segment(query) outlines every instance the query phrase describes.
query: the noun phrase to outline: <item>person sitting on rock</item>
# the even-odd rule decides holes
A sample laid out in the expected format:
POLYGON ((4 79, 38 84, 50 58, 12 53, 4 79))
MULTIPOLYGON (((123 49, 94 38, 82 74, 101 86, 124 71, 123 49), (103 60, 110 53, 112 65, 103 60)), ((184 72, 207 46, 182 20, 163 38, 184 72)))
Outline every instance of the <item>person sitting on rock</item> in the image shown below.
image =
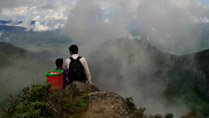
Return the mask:
POLYGON ((57 58, 55 62, 56 66, 55 70, 64 70, 63 65, 63 58, 57 58))
POLYGON ((64 69, 63 66, 63 58, 58 58, 58 60, 57 58, 55 62, 56 66, 55 70, 64 70, 63 79, 64 84, 63 87, 64 87, 70 83, 68 76, 69 72, 69 70, 68 69, 64 69))
POLYGON ((69 68, 69 76, 68 76, 70 80, 70 84, 71 83, 74 81, 80 81, 85 83, 87 80, 90 85, 96 85, 91 82, 91 76, 87 62, 85 58, 78 55, 78 49, 77 45, 71 45, 69 48, 69 50, 71 57, 67 58, 65 61, 65 66, 64 66, 66 69, 69 68))

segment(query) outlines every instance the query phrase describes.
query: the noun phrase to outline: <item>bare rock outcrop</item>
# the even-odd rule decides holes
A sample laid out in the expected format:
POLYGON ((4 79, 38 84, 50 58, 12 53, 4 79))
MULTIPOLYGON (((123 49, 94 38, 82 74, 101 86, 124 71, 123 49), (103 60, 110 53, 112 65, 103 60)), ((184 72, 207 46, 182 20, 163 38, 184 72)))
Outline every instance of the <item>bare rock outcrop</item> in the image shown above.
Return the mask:
POLYGON ((84 93, 90 93, 100 91, 96 86, 92 86, 88 84, 83 83, 78 81, 75 81, 66 88, 68 91, 72 91, 73 93, 73 97, 79 96, 83 94, 84 93))
POLYGON ((82 95, 83 93, 87 93, 88 95, 88 108, 86 112, 84 114, 85 117, 83 118, 129 118, 128 108, 125 101, 121 96, 116 93, 112 92, 108 92, 100 91, 97 87, 89 85, 90 84, 85 84, 81 82, 75 81, 67 88, 68 90, 73 92, 73 97, 76 97, 82 95))
POLYGON ((96 92, 88 94, 89 98, 88 103, 89 103, 87 112, 85 114, 86 118, 129 118, 128 110, 127 109, 127 105, 125 103, 124 99, 119 95, 113 92, 96 92))

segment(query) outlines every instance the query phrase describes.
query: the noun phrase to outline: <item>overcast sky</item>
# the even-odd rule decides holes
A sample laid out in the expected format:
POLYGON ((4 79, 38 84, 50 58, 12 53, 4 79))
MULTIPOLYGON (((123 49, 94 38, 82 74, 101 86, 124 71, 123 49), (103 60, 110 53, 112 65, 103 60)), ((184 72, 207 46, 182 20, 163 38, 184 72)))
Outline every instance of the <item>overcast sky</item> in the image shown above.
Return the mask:
MULTIPOLYGON (((40 31, 54 29, 61 27, 63 27, 68 19, 68 17, 71 12, 75 7, 78 0, 0 0, 0 19, 3 20, 24 20, 28 22, 32 20, 38 21, 36 24, 35 30, 40 31)), ((115 19, 111 19, 113 15, 117 15, 111 13, 111 9, 107 9, 112 5, 110 4, 115 5, 116 2, 112 2, 108 0, 106 2, 102 0, 94 0, 99 2, 101 10, 103 10, 103 16, 104 14, 103 21, 106 23, 116 22, 115 19)), ((197 6, 198 5, 199 5, 203 7, 208 7, 209 0, 199 0, 201 1, 195 0, 170 0, 175 4, 180 7, 187 9, 190 1, 190 3, 196 1, 197 6)), ((140 2, 143 2, 143 0, 130 0, 131 2, 130 1, 127 7, 127 10, 131 9, 133 12, 133 16, 135 15, 134 11, 138 6, 140 2)), ((209 23, 208 16, 204 16, 198 17, 194 16, 194 20, 198 22, 204 22, 209 23)), ((26 27, 30 27, 27 22, 23 25, 26 27)), ((153 2, 154 4, 154 1, 150 0, 147 1, 153 2)), ((159 0, 160 3, 161 0, 159 0)))
POLYGON ((194 34, 195 30, 194 28, 196 24, 203 23, 209 23, 209 0, 113 0, 43 0, 0 0, 0 20, 10 20, 14 21, 21 20, 25 22, 20 25, 29 28, 33 27, 35 31, 40 31, 51 30, 59 28, 63 28, 65 32, 75 39, 80 41, 89 42, 93 42, 97 44, 106 40, 124 37, 131 37, 130 29, 137 29, 147 37, 156 41, 161 45, 165 45, 172 50, 178 48, 178 52, 190 50, 198 48, 200 43, 198 39, 199 35, 194 34), (36 21, 34 26, 29 25, 31 21, 36 21))

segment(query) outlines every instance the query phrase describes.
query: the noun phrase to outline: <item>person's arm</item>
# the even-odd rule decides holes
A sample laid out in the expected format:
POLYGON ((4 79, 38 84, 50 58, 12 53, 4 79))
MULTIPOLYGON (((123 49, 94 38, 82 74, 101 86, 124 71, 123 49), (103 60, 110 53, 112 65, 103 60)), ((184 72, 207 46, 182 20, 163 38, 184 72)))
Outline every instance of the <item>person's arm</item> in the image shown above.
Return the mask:
POLYGON ((84 59, 83 61, 84 71, 89 84, 93 83, 91 81, 91 76, 87 62, 85 58, 84 59))
POLYGON ((66 58, 64 65, 65 70, 66 68, 70 68, 68 66, 70 65, 67 63, 67 59, 66 58))

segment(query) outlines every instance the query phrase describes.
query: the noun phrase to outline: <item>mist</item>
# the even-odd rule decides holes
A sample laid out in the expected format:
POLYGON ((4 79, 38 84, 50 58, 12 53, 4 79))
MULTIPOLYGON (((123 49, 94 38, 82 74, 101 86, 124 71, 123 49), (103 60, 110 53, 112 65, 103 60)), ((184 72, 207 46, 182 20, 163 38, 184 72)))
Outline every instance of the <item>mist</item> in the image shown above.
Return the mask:
POLYGON ((162 46, 171 51, 177 52, 181 54, 183 53, 190 52, 194 51, 193 52, 199 48, 200 40, 200 35, 195 34, 195 28, 197 24, 196 23, 194 19, 203 17, 205 15, 204 12, 203 7, 199 1, 191 0, 182 0, 184 1, 174 0, 167 1, 165 0, 156 1, 152 0, 148 1, 143 0, 145 1, 141 1, 139 6, 137 9, 136 19, 139 23, 140 24, 140 28, 145 34, 145 36, 147 36, 152 40, 156 41, 157 42, 162 46))
POLYGON ((117 0, 113 1, 107 0, 92 0, 86 1, 82 0, 78 0, 78 1, 73 10, 69 12, 70 14, 64 31, 78 43, 82 42, 82 44, 93 45, 93 47, 107 40, 113 40, 117 38, 124 37, 132 37, 131 32, 134 29, 140 31, 139 37, 147 37, 165 50, 175 52, 181 54, 190 53, 196 51, 200 46, 200 40, 201 35, 197 33, 195 28, 199 21, 204 18, 208 18, 209 14, 208 13, 209 8, 197 0, 172 0, 168 1, 164 0, 148 0, 132 0, 128 1, 122 0, 117 0))
POLYGON ((1 2, 0 6, 0 10, 4 8, 12 8, 23 5, 24 3, 25 5, 27 0, 0 0, 0 4, 1 2))
POLYGON ((124 97, 128 97, 132 96, 136 103, 138 107, 147 107, 147 114, 155 114, 159 113, 163 114, 170 113, 174 113, 175 117, 179 117, 184 114, 186 114, 189 110, 180 99, 176 100, 176 104, 171 104, 162 96, 167 86, 169 79, 167 73, 170 67, 166 67, 162 65, 159 65, 159 61, 163 61, 171 66, 171 68, 174 63, 168 58, 163 58, 168 55, 165 55, 159 50, 155 48, 145 39, 133 39, 131 40, 127 38, 123 38, 113 41, 108 41, 105 43, 98 49, 89 55, 88 60, 89 58, 89 63, 92 74, 93 81, 103 90, 109 91, 113 91, 118 93, 124 97), (160 74, 163 76, 158 76, 160 70, 164 71, 160 74))
POLYGON ((5 43, 1 43, 1 48, 0 50, 1 54, 0 73, 1 71, 0 80, 0 85, 2 89, 0 91, 0 102, 1 102, 8 98, 8 95, 14 95, 19 94, 20 90, 21 90, 27 86, 34 84, 43 84, 47 79, 44 73, 55 67, 55 64, 54 64, 49 61, 47 61, 36 55, 31 52, 26 51, 17 47, 14 47, 10 44, 5 43))
MULTIPOLYGON (((208 7, 197 0, 169 0, 171 1, 163 0, 132 0, 128 1, 124 0, 113 0, 115 1, 107 0, 78 0, 74 8, 70 13, 63 32, 69 35, 74 42, 80 46, 80 53, 89 60, 90 70, 92 70, 93 82, 99 85, 102 89, 117 92, 125 97, 129 96, 133 96, 134 99, 138 106, 143 106, 147 108, 149 113, 166 113, 170 112, 175 114, 176 117, 186 113, 190 110, 185 106, 181 100, 177 100, 176 105, 171 105, 161 96, 166 87, 167 81, 166 82, 167 75, 165 74, 164 81, 159 81, 155 74, 158 68, 155 64, 155 56, 148 50, 134 41, 128 42, 132 40, 138 40, 142 37, 146 37, 151 42, 153 42, 164 51, 169 52, 175 52, 179 54, 187 54, 196 51, 200 46, 200 34, 196 33, 196 26, 202 18, 208 18, 208 7), (137 36, 133 36, 131 32, 132 30, 136 30, 140 33, 137 36), (117 40, 120 38, 126 38, 126 41, 122 40, 120 44, 117 40)), ((172 65, 172 61, 166 60, 172 65)), ((166 73, 166 69, 164 69, 165 73, 166 73)))

